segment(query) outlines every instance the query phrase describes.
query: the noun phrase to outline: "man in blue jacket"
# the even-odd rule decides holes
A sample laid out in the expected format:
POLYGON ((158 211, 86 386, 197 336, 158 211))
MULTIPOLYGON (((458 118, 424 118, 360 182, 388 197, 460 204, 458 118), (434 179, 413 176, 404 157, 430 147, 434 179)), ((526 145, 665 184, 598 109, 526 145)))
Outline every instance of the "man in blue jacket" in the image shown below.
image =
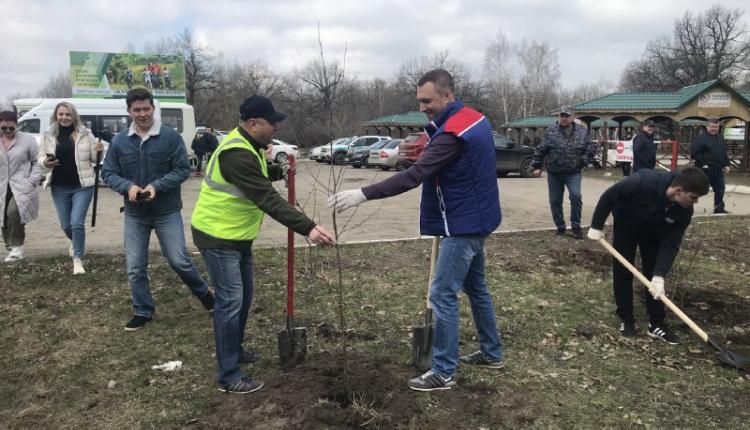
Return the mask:
POLYGON ((132 120, 129 130, 121 132, 114 137, 106 156, 102 171, 102 177, 108 187, 124 196, 124 242, 127 272, 131 290, 134 315, 125 326, 125 331, 137 331, 153 319, 154 303, 150 291, 147 271, 149 238, 152 230, 156 232, 162 252, 172 268, 208 311, 213 311, 214 298, 195 266, 186 249, 182 217, 181 184, 189 177, 190 167, 185 146, 181 137, 175 130, 164 126, 154 118, 155 109, 152 96, 146 89, 133 89, 128 92, 126 98, 128 113, 132 120))
POLYGON ((436 317, 432 369, 408 382, 408 386, 416 391, 448 390, 457 383, 455 373, 458 362, 495 369, 504 367, 502 345, 496 325, 494 308, 484 275, 484 244, 487 236, 501 224, 501 213, 496 175, 494 142, 490 123, 482 114, 465 106, 455 99, 453 78, 446 70, 436 69, 425 74, 418 82, 417 97, 421 111, 427 114, 431 122, 425 129, 431 139, 421 157, 412 167, 381 182, 364 188, 340 192, 330 197, 328 203, 339 212, 358 205, 366 201, 394 196, 422 185, 422 194, 420 206, 420 230, 422 235, 443 236, 430 290, 430 302, 436 317), (480 350, 465 356, 458 357, 458 293, 462 289, 469 298, 480 343, 480 350))
POLYGON ((654 169, 656 165, 656 158, 657 148, 654 142, 654 134, 656 127, 654 120, 647 120, 643 122, 641 133, 640 131, 633 140, 633 172, 643 169, 654 169))
MULTIPOLYGON (((602 194, 594 212, 588 235, 589 239, 598 240, 604 237, 602 230, 607 217, 613 213, 613 247, 630 262, 634 263, 636 248, 640 249, 643 275, 651 280, 654 289, 653 296, 645 289, 644 294, 650 322, 647 335, 674 345, 678 342, 677 336, 664 324, 665 313, 664 305, 659 299, 664 293, 664 278, 671 268, 681 244, 684 233, 692 218, 694 204, 708 192, 708 180, 699 168, 689 167, 679 172, 672 172, 643 169, 613 185, 602 194)), ((636 327, 633 312, 633 275, 617 260, 613 258, 613 285, 617 314, 621 319, 620 332, 623 337, 636 337, 636 327)))

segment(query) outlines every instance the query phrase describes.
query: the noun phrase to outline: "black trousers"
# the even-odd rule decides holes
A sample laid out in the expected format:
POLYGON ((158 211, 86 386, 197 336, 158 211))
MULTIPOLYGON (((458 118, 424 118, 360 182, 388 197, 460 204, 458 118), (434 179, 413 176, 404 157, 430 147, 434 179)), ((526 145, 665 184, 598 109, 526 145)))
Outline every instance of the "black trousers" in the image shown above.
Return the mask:
POLYGON ((725 189, 725 177, 723 168, 711 166, 713 167, 704 168, 703 170, 707 177, 714 193, 714 211, 721 211, 725 209, 724 197, 725 189))
MULTIPOLYGON (((641 272, 649 281, 653 275, 657 257, 661 243, 659 232, 655 232, 615 220, 613 227, 613 247, 628 261, 634 264, 636 248, 640 249, 642 268, 641 272)), ((614 295, 617 308, 617 315, 624 321, 630 322, 634 321, 633 312, 633 276, 630 271, 621 264, 618 260, 613 258, 613 283, 614 295)), ((660 301, 654 299, 645 286, 642 286, 643 292, 650 321, 652 325, 661 325, 665 316, 664 304, 660 301)))

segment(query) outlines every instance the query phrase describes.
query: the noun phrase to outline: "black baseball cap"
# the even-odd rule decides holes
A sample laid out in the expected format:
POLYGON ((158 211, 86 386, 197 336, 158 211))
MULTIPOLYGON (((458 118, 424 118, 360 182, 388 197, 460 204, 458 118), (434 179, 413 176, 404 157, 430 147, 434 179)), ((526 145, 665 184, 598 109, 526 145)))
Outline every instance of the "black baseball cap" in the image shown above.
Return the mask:
POLYGON ((648 119, 644 121, 642 125, 645 126, 656 126, 656 123, 652 120, 648 119))
POLYGON ((257 95, 246 98, 241 104, 239 109, 240 119, 244 121, 251 118, 262 118, 273 124, 283 121, 286 117, 286 115, 276 111, 268 98, 257 95))

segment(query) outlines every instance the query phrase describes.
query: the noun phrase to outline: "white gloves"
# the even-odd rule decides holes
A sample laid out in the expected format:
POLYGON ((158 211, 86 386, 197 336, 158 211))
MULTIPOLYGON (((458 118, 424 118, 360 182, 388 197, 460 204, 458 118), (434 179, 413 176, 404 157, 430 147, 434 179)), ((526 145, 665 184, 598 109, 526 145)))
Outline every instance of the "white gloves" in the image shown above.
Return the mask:
POLYGON ((286 178, 290 169, 291 169, 291 164, 287 161, 280 164, 280 167, 282 174, 283 177, 286 178))
POLYGON ((352 190, 346 190, 330 196, 328 200, 328 207, 335 209, 337 213, 340 213, 347 209, 357 206, 367 200, 361 189, 356 189, 352 190))
POLYGON ((597 240, 597 241, 604 238, 604 234, 602 230, 598 230, 593 228, 589 228, 587 235, 588 238, 592 240, 597 240))
POLYGON ((664 278, 659 276, 655 276, 651 278, 651 283, 653 287, 650 291, 654 298, 654 299, 659 300, 660 297, 664 295, 665 292, 664 287, 664 278))

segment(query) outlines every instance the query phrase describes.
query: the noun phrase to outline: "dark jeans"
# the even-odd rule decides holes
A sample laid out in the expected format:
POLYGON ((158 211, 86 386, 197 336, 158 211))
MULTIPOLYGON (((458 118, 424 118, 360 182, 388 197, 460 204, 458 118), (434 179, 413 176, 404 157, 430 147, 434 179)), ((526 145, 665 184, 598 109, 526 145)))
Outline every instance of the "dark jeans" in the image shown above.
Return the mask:
POLYGON ((725 178, 723 169, 718 167, 709 167, 703 169, 704 173, 705 173, 714 192, 714 211, 720 210, 718 211, 724 210, 725 206, 724 204, 725 178))
POLYGON ((215 290, 215 304, 213 321, 219 384, 223 386, 230 385, 244 376, 237 361, 243 351, 242 346, 247 320, 253 297, 252 251, 237 251, 225 249, 200 249, 215 290))
MULTIPOLYGON (((652 278, 661 242, 658 232, 648 231, 619 222, 615 219, 613 227, 613 246, 627 261, 634 263, 636 248, 640 249, 642 268, 642 274, 648 279, 652 278)), ((613 257, 613 287, 618 316, 624 321, 634 321, 633 312, 633 274, 613 257)), ((664 304, 660 301, 654 299, 644 285, 643 290, 647 309, 652 325, 661 325, 665 316, 664 304)))
POLYGON ((565 188, 567 186, 571 207, 571 212, 570 219, 572 228, 580 228, 582 204, 581 185, 581 172, 567 175, 559 175, 547 172, 547 177, 549 197, 549 202, 554 222, 558 230, 564 230, 566 227, 562 205, 565 188))

